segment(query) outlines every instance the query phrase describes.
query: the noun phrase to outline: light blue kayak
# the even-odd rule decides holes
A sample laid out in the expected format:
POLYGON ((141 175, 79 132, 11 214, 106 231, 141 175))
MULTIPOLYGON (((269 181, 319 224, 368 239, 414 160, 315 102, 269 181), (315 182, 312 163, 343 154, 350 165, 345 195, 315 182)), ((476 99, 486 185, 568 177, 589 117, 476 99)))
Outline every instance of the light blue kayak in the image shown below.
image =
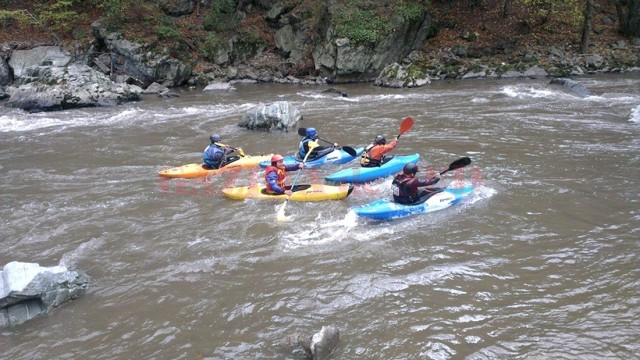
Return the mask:
POLYGON ((368 218, 382 220, 387 220, 405 217, 410 215, 426 213, 444 209, 449 207, 457 203, 467 196, 471 194, 476 187, 474 184, 463 188, 444 188, 430 196, 425 202, 414 205, 405 205, 396 203, 390 200, 379 200, 353 209, 358 216, 368 218))
MULTIPOLYGON (((356 156, 352 156, 342 149, 338 148, 319 158, 312 160, 308 160, 305 164, 305 168, 310 168, 328 164, 343 164, 351 161, 360 156, 363 151, 364 151, 364 147, 359 147, 354 149, 356 152, 356 156)), ((285 156, 284 159, 284 165, 302 163, 302 160, 295 156, 285 156)), ((270 165, 270 161, 264 161, 260 163, 260 167, 265 168, 270 165)))
POLYGON ((365 183, 384 177, 396 174, 402 171, 403 167, 408 163, 412 163, 416 164, 419 160, 420 155, 416 153, 416 154, 401 156, 396 155, 390 160, 379 167, 362 167, 345 169, 325 177, 325 180, 332 182, 343 183, 365 183))

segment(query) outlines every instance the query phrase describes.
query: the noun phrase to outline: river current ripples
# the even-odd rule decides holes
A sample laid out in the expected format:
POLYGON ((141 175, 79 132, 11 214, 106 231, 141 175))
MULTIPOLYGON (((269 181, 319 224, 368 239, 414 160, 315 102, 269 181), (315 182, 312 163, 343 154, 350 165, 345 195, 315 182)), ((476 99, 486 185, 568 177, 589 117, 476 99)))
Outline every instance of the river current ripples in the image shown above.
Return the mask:
MULTIPOLYGON (((236 85, 237 91, 222 94, 183 88, 180 98, 164 99, 153 97, 118 107, 31 114, 5 108, 0 115, 1 266, 11 261, 37 262, 42 266, 65 265, 85 271, 92 279, 87 294, 19 327, 0 329, 1 359, 69 358, 248 359, 302 359, 304 354, 286 345, 288 335, 317 333, 324 325, 337 325, 342 339, 333 356, 338 359, 638 359, 640 319, 640 73, 583 77, 576 79, 595 94, 584 98, 544 80, 440 81, 418 89, 385 89, 366 84, 335 85, 350 96, 337 97, 321 92, 327 88, 268 84, 236 85), (474 162, 466 168, 443 175, 442 184, 475 183, 479 188, 461 203, 441 211, 385 222, 360 220, 350 209, 391 195, 391 178, 357 186, 346 200, 315 203, 291 202, 287 207, 293 222, 275 222, 280 202, 224 199, 221 188, 263 182, 263 170, 249 169, 202 179, 159 179, 159 169, 200 161, 211 131, 222 134, 224 143, 243 148, 246 154, 272 153, 293 154, 300 139, 295 132, 253 132, 236 126, 244 113, 258 105, 279 101, 291 101, 304 115, 300 127, 316 127, 323 138, 353 147, 366 145, 378 134, 394 138, 404 117, 413 116, 416 125, 401 137, 395 155, 420 153, 420 168, 443 170, 455 159, 468 155, 474 162)), ((298 183, 324 183, 323 177, 353 163, 303 170, 298 183)))

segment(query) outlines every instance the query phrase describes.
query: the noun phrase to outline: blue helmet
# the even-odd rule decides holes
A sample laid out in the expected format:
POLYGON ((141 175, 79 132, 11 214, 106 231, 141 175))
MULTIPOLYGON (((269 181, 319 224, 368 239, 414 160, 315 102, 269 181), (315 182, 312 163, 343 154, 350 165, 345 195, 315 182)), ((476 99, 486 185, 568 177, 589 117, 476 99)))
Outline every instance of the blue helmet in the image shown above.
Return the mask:
POLYGON ((313 139, 317 138, 317 132, 315 128, 307 128, 306 131, 306 137, 313 139))
POLYGON ((212 133, 210 137, 211 143, 221 142, 221 136, 219 134, 215 133, 213 135, 212 133))

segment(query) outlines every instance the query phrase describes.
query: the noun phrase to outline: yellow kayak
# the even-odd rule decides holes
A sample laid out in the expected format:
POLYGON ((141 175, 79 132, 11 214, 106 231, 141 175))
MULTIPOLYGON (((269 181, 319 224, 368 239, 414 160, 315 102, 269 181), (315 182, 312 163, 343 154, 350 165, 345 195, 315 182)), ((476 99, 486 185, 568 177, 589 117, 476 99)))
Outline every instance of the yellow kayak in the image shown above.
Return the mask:
MULTIPOLYGON (((353 186, 345 184, 339 186, 335 186, 319 184, 313 184, 311 185, 296 185, 290 198, 293 201, 304 201, 309 202, 313 201, 338 200, 346 198, 353 191, 353 186)), ((267 193, 264 186, 255 185, 247 187, 238 187, 224 188, 222 191, 224 195, 232 199, 241 200, 249 198, 276 200, 285 200, 287 195, 272 195, 267 193)))
POLYGON ((207 169, 201 164, 194 163, 172 168, 166 169, 159 172, 160 176, 168 178, 195 178, 218 174, 232 170, 240 170, 238 169, 258 166, 260 162, 269 161, 273 154, 269 154, 267 155, 253 156, 247 155, 235 161, 230 163, 219 169, 207 169))

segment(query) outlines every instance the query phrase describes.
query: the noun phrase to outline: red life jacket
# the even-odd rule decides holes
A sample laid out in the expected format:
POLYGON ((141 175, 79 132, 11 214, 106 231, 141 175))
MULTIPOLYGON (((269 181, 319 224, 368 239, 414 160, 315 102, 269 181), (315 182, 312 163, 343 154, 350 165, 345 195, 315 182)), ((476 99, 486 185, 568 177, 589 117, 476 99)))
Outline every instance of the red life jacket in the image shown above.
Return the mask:
POLYGON ((265 180, 266 188, 268 192, 273 192, 273 191, 270 186, 267 178, 268 174, 275 171, 277 174, 277 185, 282 188, 285 189, 284 180, 286 176, 285 174, 285 170, 272 165, 269 166, 267 166, 265 173, 265 180))

